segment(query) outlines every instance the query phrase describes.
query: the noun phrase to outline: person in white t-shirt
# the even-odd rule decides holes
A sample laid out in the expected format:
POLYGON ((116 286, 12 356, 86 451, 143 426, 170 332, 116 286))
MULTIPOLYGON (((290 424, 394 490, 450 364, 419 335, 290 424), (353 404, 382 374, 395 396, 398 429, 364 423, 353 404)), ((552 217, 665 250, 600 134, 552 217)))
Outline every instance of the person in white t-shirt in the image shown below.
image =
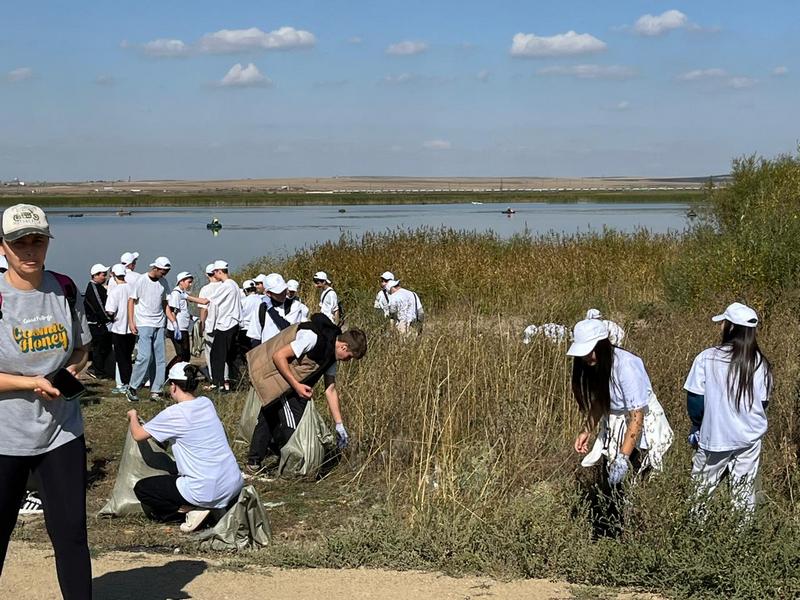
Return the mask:
POLYGON ((136 342, 136 336, 131 333, 128 326, 128 301, 131 287, 126 281, 126 277, 129 272, 123 264, 119 263, 112 266, 111 273, 116 286, 110 287, 104 309, 112 320, 110 329, 119 379, 119 384, 113 393, 125 394, 129 385, 132 372, 132 355, 136 342))
MULTIPOLYGON (((126 283, 131 287, 142 275, 136 271, 137 261, 139 256, 139 252, 124 252, 120 257, 120 263, 124 265, 127 271, 125 278, 126 283)), ((117 283, 113 280, 109 284, 109 289, 117 283)))
POLYGON ((245 280, 242 285, 245 296, 242 300, 242 320, 239 335, 240 350, 243 354, 256 345, 260 343, 258 339, 250 334, 250 329, 254 319, 258 318, 258 310, 263 300, 263 296, 257 293, 257 287, 254 280, 245 280))
POLYGON ((380 277, 380 289, 377 293, 374 303, 374 308, 383 312, 384 317, 389 318, 390 315, 389 310, 389 289, 387 289, 387 284, 391 281, 395 280, 395 276, 392 272, 386 271, 380 277))
POLYGON ((614 346, 620 346, 625 337, 625 332, 622 327, 613 321, 604 318, 600 310, 595 308, 589 308, 586 314, 586 319, 598 319, 605 324, 609 331, 609 339, 614 346))
POLYGON ((150 264, 150 270, 131 285, 128 302, 128 326, 132 334, 138 335, 136 361, 134 365, 130 383, 126 393, 128 401, 138 402, 137 390, 144 384, 149 375, 151 383, 151 400, 161 400, 161 391, 166 371, 165 342, 165 328, 167 320, 175 322, 175 317, 167 303, 168 287, 164 279, 172 267, 168 258, 161 256, 150 264))
MULTIPOLYGON (((216 310, 213 305, 206 303, 199 303, 199 319, 203 337, 203 352, 206 364, 207 376, 209 381, 211 378, 211 368, 210 353, 213 342, 213 331, 216 314, 216 310)), ((214 264, 210 263, 206 267, 205 271, 208 282, 198 291, 198 297, 207 301, 212 295, 219 283, 214 277, 214 264)), ((227 381, 228 376, 226 364, 226 370, 224 375, 227 381)))
POLYGON ((699 498, 713 493, 727 471, 733 502, 736 508, 751 513, 756 505, 755 483, 759 467, 762 439, 767 430, 766 410, 773 387, 771 365, 759 348, 755 332, 759 321, 756 311, 739 302, 729 305, 721 315, 713 316, 712 321, 721 323, 721 344, 706 349, 695 358, 684 385, 687 395, 687 407, 692 424, 689 441, 695 449, 691 474, 697 484, 699 498))
POLYGON ((315 286, 320 291, 320 300, 319 305, 321 313, 326 315, 334 324, 341 324, 341 314, 340 305, 336 291, 331 287, 331 281, 325 272, 320 271, 315 273, 312 279, 315 286))
POLYGON ((424 318, 424 310, 418 295, 413 291, 403 288, 398 280, 391 280, 387 282, 386 287, 389 291, 389 298, 388 311, 391 318, 392 318, 399 333, 403 335, 408 334, 411 330, 411 326, 421 324, 424 318))
POLYGON ((173 365, 168 375, 169 394, 176 403, 168 407, 146 423, 141 424, 136 410, 128 410, 129 426, 133 439, 138 442, 153 438, 159 443, 170 442, 178 471, 178 475, 164 475, 145 478, 136 483, 134 491, 146 514, 153 519, 161 521, 185 520, 180 529, 185 532, 193 531, 204 522, 213 509, 227 510, 237 499, 243 484, 242 475, 227 439, 224 428, 211 400, 205 396, 196 397, 194 393, 199 383, 199 372, 196 366, 181 362, 173 365))
POLYGON ((581 464, 588 467, 601 461, 603 473, 608 477, 601 479, 600 496, 594 495, 599 501, 591 510, 596 535, 617 537, 622 531, 622 484, 632 464, 637 470, 646 464, 642 450, 649 447, 660 448, 659 440, 649 440, 643 434, 646 414, 656 402, 649 377, 641 358, 621 348, 615 346, 610 342, 608 329, 601 320, 589 319, 576 323, 573 332, 573 342, 566 354, 573 357, 572 378, 572 391, 581 413, 585 417, 584 426, 574 442, 574 450, 592 460, 581 464), (597 431, 596 449, 589 455, 589 439, 597 431), (611 417, 615 417, 615 426, 611 424, 611 417))
POLYGON ((289 326, 307 320, 308 308, 300 302, 288 299, 288 285, 280 274, 272 273, 266 277, 265 289, 267 293, 251 320, 247 333, 248 337, 254 340, 256 345, 267 341, 289 326))
POLYGON ((178 273, 176 280, 176 287, 170 292, 166 302, 175 317, 175 321, 168 321, 166 335, 172 340, 175 356, 166 367, 168 371, 176 362, 189 362, 191 357, 190 340, 190 333, 193 323, 192 316, 188 309, 188 292, 194 283, 193 275, 186 271, 178 273))

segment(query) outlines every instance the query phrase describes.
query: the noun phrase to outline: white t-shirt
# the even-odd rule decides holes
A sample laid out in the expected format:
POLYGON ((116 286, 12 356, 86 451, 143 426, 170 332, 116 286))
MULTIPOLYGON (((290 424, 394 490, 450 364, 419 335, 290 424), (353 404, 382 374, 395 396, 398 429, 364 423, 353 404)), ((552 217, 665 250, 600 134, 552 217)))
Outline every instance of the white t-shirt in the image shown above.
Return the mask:
POLYGON ((240 290, 236 282, 231 279, 227 279, 214 288, 209 298, 216 309, 214 331, 226 331, 241 323, 242 310, 240 290))
POLYGON ((130 290, 130 298, 136 299, 134 314, 136 327, 164 327, 166 322, 166 315, 164 311, 164 303, 169 292, 167 285, 163 278, 154 281, 148 276, 138 277, 130 290))
POLYGON ((109 289, 105 306, 105 312, 114 314, 110 329, 112 333, 124 335, 129 333, 128 324, 128 301, 130 290, 130 286, 126 281, 109 289))
POLYGON ((173 441, 172 448, 179 475, 176 485, 182 496, 192 504, 206 508, 225 508, 241 489, 243 484, 241 472, 228 443, 223 426, 211 401, 206 397, 201 396, 189 401, 179 402, 168 407, 142 426, 157 442, 173 441))
POLYGON ((382 310, 384 314, 387 318, 389 315, 389 296, 388 291, 382 289, 377 293, 374 304, 374 308, 377 309, 382 310))
POLYGON ((754 372, 752 408, 749 397, 742 397, 740 411, 736 408, 735 397, 731 397, 728 386, 728 373, 730 366, 730 358, 725 348, 713 347, 705 350, 696 357, 683 388, 690 392, 705 396, 705 408, 700 433, 699 446, 703 449, 712 452, 730 451, 748 447, 763 437, 767 430, 767 418, 762 402, 768 401, 768 383, 763 361, 754 372))
MULTIPOLYGON (((249 333, 253 319, 257 320, 258 310, 265 296, 253 293, 248 296, 242 298, 242 315, 241 328, 249 333)), ((252 335, 250 337, 256 339, 260 336, 252 335)))
POLYGON ((423 313, 422 305, 416 293, 404 288, 400 288, 389 295, 389 301, 388 308, 389 314, 399 322, 404 323, 412 323, 418 320, 418 315, 423 313))
POLYGON ((623 413, 647 407, 652 390, 652 386, 648 375, 641 358, 621 348, 614 348, 614 357, 611 380, 609 384, 610 398, 610 410, 623 413))
POLYGON ((338 311, 338 296, 334 289, 329 287, 322 291, 320 297, 320 311, 327 316, 333 321, 336 322, 336 318, 334 315, 335 311, 338 311))
MULTIPOLYGON (((178 326, 181 331, 188 331, 191 326, 191 316, 188 309, 187 293, 176 286, 170 293, 167 302, 170 307, 176 313, 176 318, 178 326)), ((167 323, 167 330, 175 330, 171 321, 167 323)))
MULTIPOLYGON (((294 341, 290 343, 290 344, 295 355, 298 358, 312 350, 317 343, 318 339, 317 334, 310 330, 302 329, 297 332, 294 341)), ((325 375, 328 376, 335 377, 337 372, 337 363, 335 362, 326 370, 325 375)))
MULTIPOLYGON (((260 309, 260 305, 252 317, 250 326, 247 331, 248 337, 259 340, 262 343, 270 339, 276 335, 281 331, 268 313, 265 316, 263 329, 259 319, 260 309)), ((272 303, 272 299, 265 295, 263 304, 267 305, 267 308, 274 307, 278 314, 284 318, 290 325, 300 323, 306 319, 307 315, 307 307, 301 303, 296 301, 292 301, 287 314, 285 303, 275 306, 272 303)))
MULTIPOLYGON (((204 324, 205 333, 209 334, 213 331, 216 319, 216 308, 212 303, 203 306, 206 310, 206 318, 204 324)), ((206 299, 211 299, 217 286, 220 284, 216 281, 211 281, 203 286, 198 293, 198 297, 206 299)))

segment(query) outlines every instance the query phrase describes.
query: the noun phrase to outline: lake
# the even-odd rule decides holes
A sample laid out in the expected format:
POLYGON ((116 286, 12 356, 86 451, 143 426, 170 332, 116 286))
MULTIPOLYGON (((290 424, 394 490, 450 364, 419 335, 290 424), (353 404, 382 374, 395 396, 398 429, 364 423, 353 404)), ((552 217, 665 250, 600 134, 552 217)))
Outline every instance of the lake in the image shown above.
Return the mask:
POLYGON ((47 267, 68 274, 83 285, 89 278, 88 270, 93 263, 115 264, 124 251, 138 251, 140 255, 138 271, 142 272, 155 257, 163 255, 172 260, 173 274, 184 269, 200 275, 206 264, 216 259, 226 259, 234 270, 261 256, 283 256, 319 242, 338 239, 343 232, 357 235, 399 228, 442 227, 473 231, 492 231, 503 238, 527 231, 534 233, 568 233, 599 231, 606 227, 628 232, 643 228, 659 233, 684 230, 687 224, 686 212, 690 205, 683 203, 638 202, 610 203, 587 201, 566 203, 521 203, 514 206, 517 214, 504 216, 505 204, 451 204, 267 207, 170 207, 134 209, 132 216, 118 216, 115 209, 52 208, 47 211, 54 237, 48 255, 47 267), (224 226, 217 234, 205 228, 215 216, 224 226), (81 212, 85 216, 73 219, 67 214, 81 212))

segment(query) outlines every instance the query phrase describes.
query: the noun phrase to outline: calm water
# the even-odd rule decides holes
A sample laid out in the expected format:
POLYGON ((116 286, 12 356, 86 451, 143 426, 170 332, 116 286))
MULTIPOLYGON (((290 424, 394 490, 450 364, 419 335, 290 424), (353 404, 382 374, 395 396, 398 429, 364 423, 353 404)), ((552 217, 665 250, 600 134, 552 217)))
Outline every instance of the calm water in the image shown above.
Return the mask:
MULTIPOLYGON (((113 209, 53 209, 48 212, 54 239, 51 243, 47 264, 48 268, 67 273, 84 284, 91 265, 98 261, 111 266, 125 250, 139 251, 139 272, 157 256, 164 255, 172 260, 173 274, 185 269, 200 274, 204 266, 215 259, 227 259, 233 270, 263 255, 282 256, 318 242, 338 239, 342 231, 356 235, 398 228, 438 227, 445 226, 461 230, 492 231, 505 238, 528 229, 535 233, 558 232, 569 233, 595 231, 608 227, 623 231, 646 228, 654 232, 681 231, 686 227, 688 205, 681 203, 523 203, 515 206, 516 214, 509 216, 500 213, 507 207, 496 204, 449 204, 345 206, 346 213, 338 213, 341 207, 333 206, 225 208, 197 207, 134 209, 132 216, 119 217, 113 209), (224 224, 217 236, 205 228, 214 216, 224 224), (83 218, 69 218, 66 213, 82 210, 83 218)), ((333 266, 320 265, 322 270, 333 266)), ((310 274, 292 274, 296 277, 310 274)))

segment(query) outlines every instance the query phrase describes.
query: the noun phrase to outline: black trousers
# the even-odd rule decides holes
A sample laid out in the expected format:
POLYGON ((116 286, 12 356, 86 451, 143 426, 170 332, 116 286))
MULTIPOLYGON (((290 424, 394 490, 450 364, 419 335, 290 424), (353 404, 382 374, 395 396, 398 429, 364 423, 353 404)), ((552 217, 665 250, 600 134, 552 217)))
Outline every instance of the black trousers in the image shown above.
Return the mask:
POLYGON ((132 372, 132 357, 133 351, 136 345, 137 337, 132 334, 121 334, 111 333, 114 351, 114 355, 119 372, 121 381, 123 385, 129 385, 132 372))
POLYGON ((63 598, 67 600, 90 600, 92 595, 92 578, 86 526, 86 451, 85 440, 82 436, 53 450, 37 456, 16 456, 0 455, 0 575, 7 550, 10 537, 15 525, 30 471, 37 476, 44 512, 45 524, 54 549, 58 579, 63 598))
POLYGON ((115 363, 114 354, 112 346, 112 335, 104 325, 91 325, 90 330, 92 337, 91 345, 92 361, 91 370, 100 378, 115 379, 115 363))
POLYGON ((166 330, 166 335, 172 342, 175 353, 175 355, 166 366, 166 372, 168 372, 171 367, 178 362, 190 362, 191 357, 190 350, 190 339, 189 332, 185 330, 182 330, 181 341, 176 341, 172 330, 166 330))
POLYGON ((237 343, 239 328, 240 326, 236 325, 230 329, 222 331, 220 330, 214 330, 213 335, 213 340, 210 355, 212 382, 221 388, 224 384, 224 374, 225 364, 227 363, 229 371, 229 380, 235 383, 238 379, 237 358, 237 343))
POLYGON ((280 450, 289 440, 299 424, 305 409, 307 401, 300 398, 294 394, 288 394, 263 407, 259 413, 248 453, 247 464, 260 464, 269 453, 280 456, 280 450))
POLYGON ((164 522, 177 521, 182 521, 185 515, 179 512, 180 507, 191 505, 179 492, 176 485, 178 475, 162 475, 142 479, 135 484, 134 493, 139 500, 146 515, 151 519, 164 522))

